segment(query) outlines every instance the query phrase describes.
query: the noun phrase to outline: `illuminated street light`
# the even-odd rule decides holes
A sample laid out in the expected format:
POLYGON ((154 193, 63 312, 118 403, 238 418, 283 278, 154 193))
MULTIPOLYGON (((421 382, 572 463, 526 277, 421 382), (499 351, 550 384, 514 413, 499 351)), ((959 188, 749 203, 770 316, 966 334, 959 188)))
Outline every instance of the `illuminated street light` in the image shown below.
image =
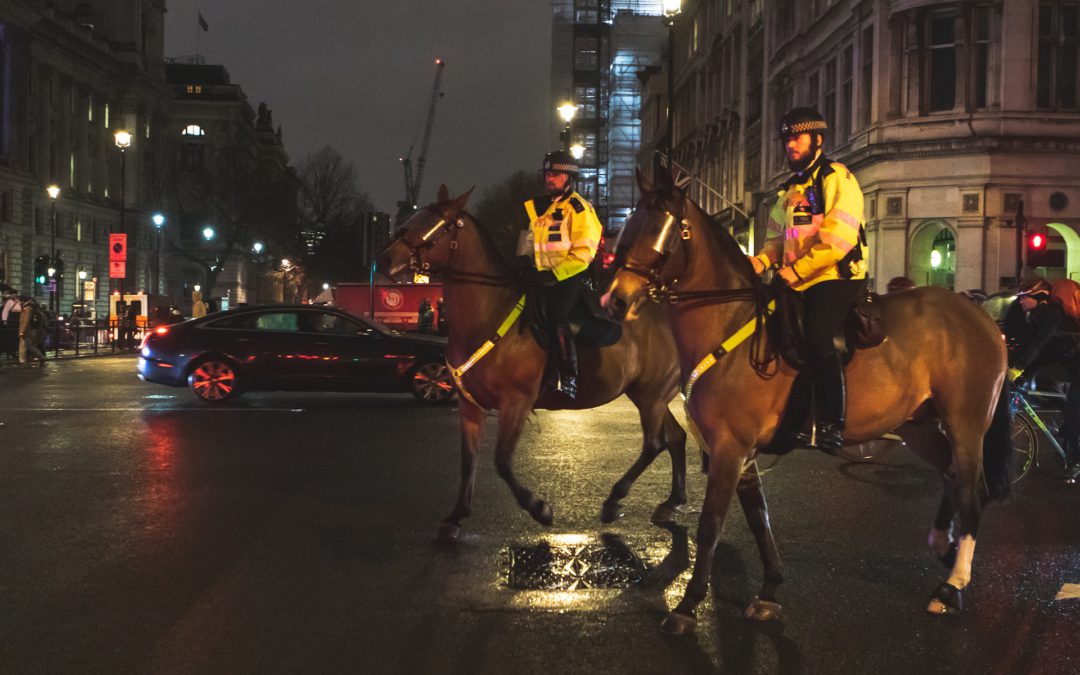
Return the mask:
POLYGON ((195 284, 194 287, 193 287, 196 292, 200 292, 201 290, 201 285, 197 284, 195 284))
POLYGON ((281 262, 281 267, 285 269, 289 268, 291 264, 289 260, 287 259, 282 259, 281 262))
POLYGON ((47 186, 46 191, 48 195, 52 200, 56 200, 59 196, 61 190, 59 186, 55 184, 50 184, 52 185, 47 186))
POLYGON ((155 227, 159 229, 165 224, 166 220, 165 216, 160 213, 154 213, 151 218, 152 222, 155 227))
POLYGON ((259 254, 263 251, 264 245, 260 242, 255 242, 252 247, 252 249, 255 254, 259 254))
POLYGON ((130 147, 132 138, 132 135, 128 132, 124 130, 119 130, 114 133, 115 145, 123 151, 130 147))
POLYGON ((330 286, 328 283, 324 283, 322 286, 323 290, 329 290, 330 286))
POLYGON ((573 158, 579 160, 584 156, 586 148, 580 143, 576 143, 570 147, 569 151, 573 158))
POLYGON ((577 110, 577 105, 570 101, 567 101, 558 106, 557 110, 560 116, 566 124, 569 124, 575 117, 577 110))
POLYGON ((682 0, 663 0, 662 6, 663 12, 666 16, 671 17, 681 12, 681 8, 682 0))
POLYGON ((87 277, 87 272, 84 270, 80 270, 78 273, 78 278, 82 281, 84 281, 87 277))
POLYGON ((212 240, 215 236, 215 231, 212 227, 206 226, 202 231, 203 237, 208 241, 212 240))

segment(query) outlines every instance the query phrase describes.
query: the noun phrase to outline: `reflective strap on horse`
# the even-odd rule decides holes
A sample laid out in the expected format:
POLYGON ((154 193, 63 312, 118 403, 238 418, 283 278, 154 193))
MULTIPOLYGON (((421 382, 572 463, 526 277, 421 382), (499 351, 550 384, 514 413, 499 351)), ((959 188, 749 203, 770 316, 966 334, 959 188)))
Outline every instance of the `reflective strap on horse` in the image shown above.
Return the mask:
MULTIPOLYGON (((694 384, 702 375, 715 365, 720 357, 734 349, 752 335, 757 330, 757 316, 748 322, 721 344, 719 348, 704 357, 690 374, 683 394, 684 402, 689 402, 694 384)), ((775 308, 776 302, 772 299, 766 308, 766 315, 771 315, 775 308)))
POLYGON ((525 305, 526 296, 523 294, 509 314, 497 330, 495 336, 486 342, 463 364, 459 367, 455 367, 447 361, 447 363, 459 392, 470 402, 478 407, 482 408, 468 393, 463 384, 462 379, 463 375, 491 350, 495 345, 509 330, 519 317, 523 310, 525 305))

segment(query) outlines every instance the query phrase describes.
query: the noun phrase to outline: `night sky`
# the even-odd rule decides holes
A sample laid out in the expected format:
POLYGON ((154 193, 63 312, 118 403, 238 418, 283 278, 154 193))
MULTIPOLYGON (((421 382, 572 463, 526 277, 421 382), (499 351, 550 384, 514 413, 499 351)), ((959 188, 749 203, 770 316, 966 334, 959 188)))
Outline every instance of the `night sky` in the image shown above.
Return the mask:
POLYGON ((169 0, 166 18, 166 56, 194 55, 198 31, 199 49, 208 64, 224 64, 234 82, 243 88, 253 108, 265 100, 273 112, 274 124, 282 126, 285 145, 294 164, 307 153, 329 144, 356 165, 361 185, 378 209, 393 214, 405 191, 399 158, 414 144, 413 162, 417 157, 438 56, 447 62, 420 200, 421 205, 431 202, 440 182, 446 182, 454 194, 476 184, 478 193, 517 169, 538 169, 544 152, 557 146, 550 92, 550 4, 545 0, 400 0, 374 1, 310 0, 270 3, 247 0, 169 0), (196 29, 199 10, 210 26, 207 32, 196 29))

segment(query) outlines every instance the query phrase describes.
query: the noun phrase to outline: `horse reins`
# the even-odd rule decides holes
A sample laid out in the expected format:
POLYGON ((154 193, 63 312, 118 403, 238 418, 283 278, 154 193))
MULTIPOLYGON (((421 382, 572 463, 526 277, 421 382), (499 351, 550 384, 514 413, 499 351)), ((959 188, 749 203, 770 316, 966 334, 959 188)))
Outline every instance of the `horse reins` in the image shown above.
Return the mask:
POLYGON ((455 252, 459 250, 457 232, 464 227, 464 218, 460 215, 454 220, 434 208, 429 207, 426 209, 438 216, 439 220, 422 235, 419 243, 413 244, 407 238, 408 232, 404 230, 395 237, 394 241, 401 241, 410 251, 409 267, 416 274, 430 275, 430 263, 424 261, 422 251, 433 246, 446 231, 446 226, 452 223, 451 230, 450 252, 448 256, 447 265, 442 275, 448 281, 494 286, 505 286, 510 278, 502 275, 473 272, 458 272, 453 270, 452 261, 455 252))

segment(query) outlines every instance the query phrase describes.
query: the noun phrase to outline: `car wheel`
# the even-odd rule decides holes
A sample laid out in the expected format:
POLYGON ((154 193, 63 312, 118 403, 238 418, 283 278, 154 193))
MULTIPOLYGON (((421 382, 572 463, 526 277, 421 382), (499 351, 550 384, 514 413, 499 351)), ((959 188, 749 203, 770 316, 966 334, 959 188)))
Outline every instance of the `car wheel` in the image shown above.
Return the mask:
POLYGON ((211 358, 198 363, 188 376, 188 382, 195 395, 204 402, 211 403, 220 403, 238 395, 236 368, 223 359, 211 358))
POLYGON ((411 391, 418 399, 430 403, 441 403, 450 399, 457 393, 450 370, 444 363, 436 362, 427 362, 420 365, 413 373, 411 381, 411 391))

